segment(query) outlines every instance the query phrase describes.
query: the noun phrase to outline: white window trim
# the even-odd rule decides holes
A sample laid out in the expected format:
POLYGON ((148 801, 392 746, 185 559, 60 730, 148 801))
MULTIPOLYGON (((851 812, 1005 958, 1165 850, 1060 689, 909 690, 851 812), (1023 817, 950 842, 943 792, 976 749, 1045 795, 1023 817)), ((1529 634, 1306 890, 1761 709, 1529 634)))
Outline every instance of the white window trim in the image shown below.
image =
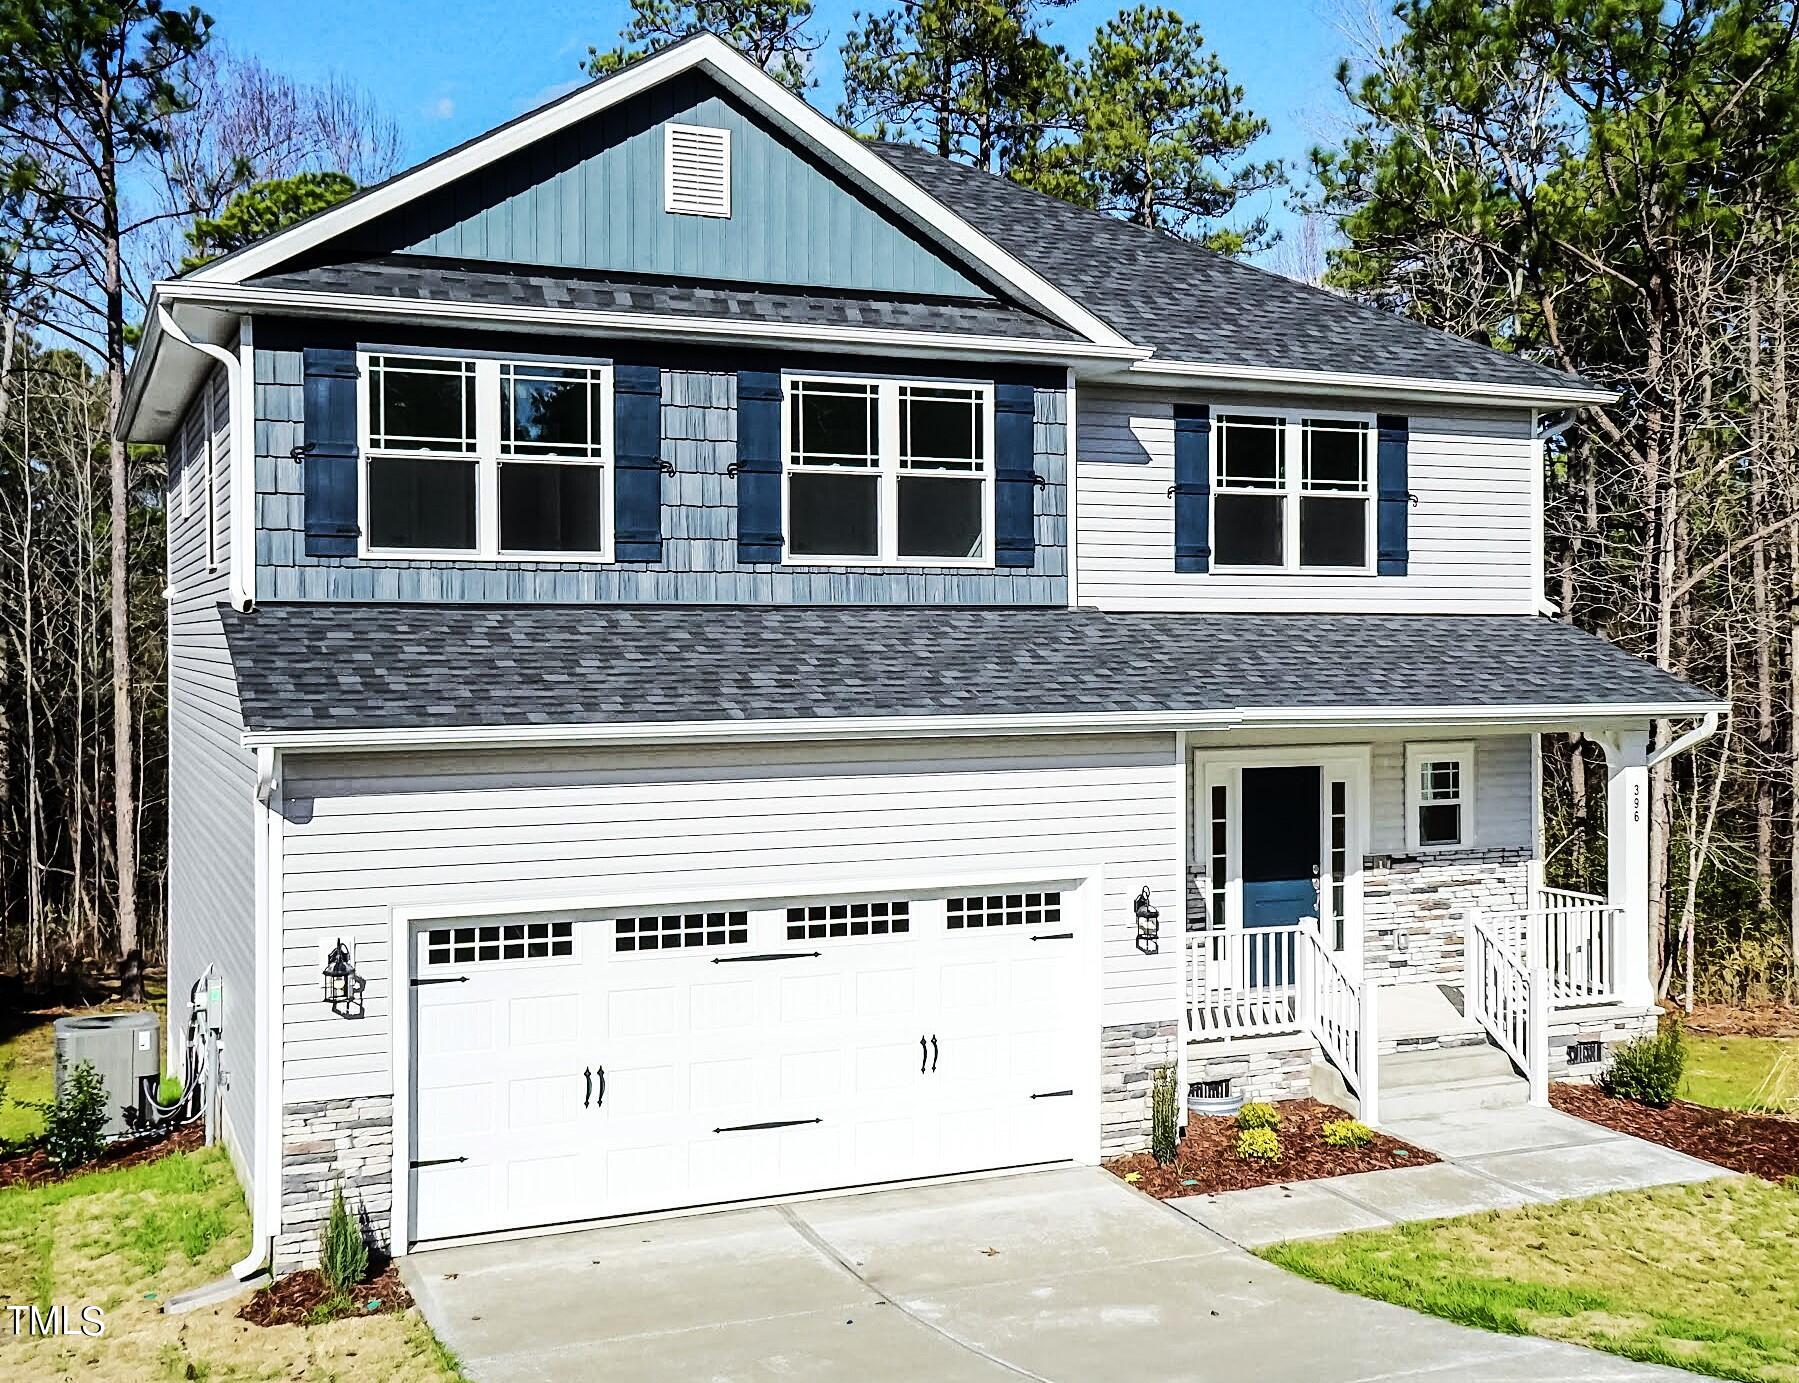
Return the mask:
POLYGON ((216 428, 212 382, 209 376, 203 388, 203 481, 206 493, 205 518, 206 529, 205 540, 206 564, 208 572, 216 572, 220 566, 218 510, 218 492, 216 428))
POLYGON ((1477 848, 1476 814, 1475 745, 1473 741, 1407 743, 1405 755, 1405 835, 1408 852, 1414 854, 1435 854, 1477 848), (1459 764, 1461 824, 1461 839, 1454 843, 1427 845, 1420 842, 1418 817, 1423 803, 1419 771, 1426 762, 1453 760, 1459 764))
POLYGON ((614 560, 615 421, 612 366, 604 361, 525 355, 492 356, 424 348, 372 346, 358 350, 358 557, 385 562, 446 561, 542 564, 600 565, 614 560), (383 456, 457 461, 476 466, 476 546, 465 549, 385 548, 372 545, 369 512, 370 421, 370 360, 375 357, 409 357, 474 365, 475 415, 475 449, 471 452, 416 450, 382 452, 383 456), (592 460, 547 456, 506 457, 500 451, 501 419, 500 365, 588 368, 599 372, 600 457, 592 460), (601 548, 596 551, 541 551, 501 549, 499 533, 499 464, 510 459, 532 464, 589 465, 601 470, 601 548))
POLYGON ((995 387, 990 380, 839 373, 783 373, 781 414, 782 532, 789 544, 782 566, 996 570, 995 387), (973 472, 902 471, 899 462, 899 390, 902 385, 961 388, 979 391, 983 399, 983 467, 978 474, 982 488, 983 554, 977 558, 907 557, 898 555, 898 479, 905 474, 972 476, 973 472), (791 553, 791 479, 796 469, 812 473, 874 475, 877 480, 878 552, 873 555, 798 555, 791 553), (875 449, 876 465, 872 468, 795 467, 792 460, 792 392, 794 383, 878 385, 875 449))
MULTIPOLYGON (((1376 414, 1305 408, 1262 408, 1246 404, 1213 410, 1213 436, 1208 458, 1212 499, 1208 514, 1210 551, 1217 553, 1218 494, 1248 494, 1277 495, 1283 499, 1282 565, 1211 564, 1212 573, 1235 576, 1370 577, 1377 576, 1378 426, 1376 414), (1308 492, 1303 489, 1304 453, 1304 422, 1356 423, 1364 426, 1364 457, 1367 479, 1364 547, 1366 562, 1360 567, 1299 565, 1300 501, 1308 492), (1283 476, 1280 488, 1225 487, 1220 483, 1224 458, 1223 429, 1231 417, 1275 418, 1279 422, 1283 439, 1283 476)), ((1350 492, 1333 492, 1347 498, 1350 492)))

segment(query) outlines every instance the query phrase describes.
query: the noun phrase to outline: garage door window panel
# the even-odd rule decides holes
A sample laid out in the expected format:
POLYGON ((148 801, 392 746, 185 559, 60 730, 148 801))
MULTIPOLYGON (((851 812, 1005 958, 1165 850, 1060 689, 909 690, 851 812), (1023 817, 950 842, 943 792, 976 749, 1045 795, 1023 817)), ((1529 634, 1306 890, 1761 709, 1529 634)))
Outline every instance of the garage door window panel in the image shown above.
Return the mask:
POLYGON ((790 907, 786 914, 786 938, 793 941, 900 935, 911 931, 910 904, 903 900, 824 903, 790 907))
POLYGON ((747 944, 749 940, 749 915, 747 911, 712 910, 675 913, 663 913, 617 918, 612 922, 614 951, 620 954, 662 952, 711 948, 725 948, 747 944))
POLYGON ((1058 891, 976 895, 951 897, 946 902, 946 928, 952 931, 967 931, 1014 926, 1030 926, 1061 923, 1062 917, 1062 894, 1058 891))
POLYGON ((425 958, 427 966, 469 965, 490 962, 565 958, 573 955, 573 925, 571 921, 468 924, 430 928, 425 933, 425 958))

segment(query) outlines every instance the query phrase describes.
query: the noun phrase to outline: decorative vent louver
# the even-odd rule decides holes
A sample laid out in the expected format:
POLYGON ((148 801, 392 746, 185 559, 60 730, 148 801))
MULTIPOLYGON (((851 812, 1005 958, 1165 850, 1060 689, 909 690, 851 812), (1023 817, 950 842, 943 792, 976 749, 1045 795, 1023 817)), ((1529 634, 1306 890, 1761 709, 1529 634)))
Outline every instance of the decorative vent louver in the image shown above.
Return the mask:
POLYGON ((728 218, 731 213, 730 130, 721 128, 672 124, 665 125, 665 206, 668 213, 728 218))

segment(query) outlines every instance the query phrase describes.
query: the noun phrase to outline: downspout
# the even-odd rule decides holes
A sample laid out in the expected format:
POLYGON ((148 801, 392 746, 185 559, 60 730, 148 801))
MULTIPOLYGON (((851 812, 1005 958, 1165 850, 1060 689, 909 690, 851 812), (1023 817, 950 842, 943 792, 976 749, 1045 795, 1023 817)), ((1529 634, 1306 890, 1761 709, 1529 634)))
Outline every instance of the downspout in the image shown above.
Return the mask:
POLYGON ((164 332, 176 341, 219 362, 226 371, 228 416, 232 450, 230 495, 231 499, 228 592, 232 607, 240 611, 250 609, 254 601, 247 583, 248 561, 237 536, 244 529, 246 506, 254 506, 253 465, 247 464, 254 438, 246 435, 244 397, 241 379, 242 362, 238 354, 208 342, 195 340, 182 329, 166 306, 157 306, 158 320, 164 332))
POLYGON ((1720 713, 1714 710, 1706 713, 1699 723, 1648 756, 1645 765, 1651 769, 1668 759, 1693 747, 1714 735, 1720 723, 1720 713))
POLYGON ((279 1161, 279 1106, 274 1085, 277 1075, 276 1044, 279 1028, 279 1003, 272 984, 274 949, 270 921, 273 911, 270 883, 273 831, 277 829, 281 766, 280 751, 267 746, 256 749, 256 805, 254 954, 256 1035, 255 1134, 255 1178, 251 1199, 252 1240, 248 1254, 229 1269, 230 1276, 243 1281, 273 1268, 276 1219, 272 1207, 278 1203, 279 1161))

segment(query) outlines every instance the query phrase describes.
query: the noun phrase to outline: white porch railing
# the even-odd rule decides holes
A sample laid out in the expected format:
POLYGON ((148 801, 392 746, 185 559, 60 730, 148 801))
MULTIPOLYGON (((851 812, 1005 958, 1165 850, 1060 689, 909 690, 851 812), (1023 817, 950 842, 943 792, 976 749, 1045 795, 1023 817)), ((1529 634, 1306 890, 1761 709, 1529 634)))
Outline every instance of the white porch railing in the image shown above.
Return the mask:
POLYGON ((1299 1026, 1295 998, 1295 954, 1299 925, 1285 925, 1187 934, 1188 996, 1188 1023, 1190 1035, 1200 1038, 1222 1038, 1295 1031, 1299 1026))
POLYGON ((1620 997, 1618 933, 1622 911, 1596 895, 1545 887, 1534 889, 1529 908, 1487 913, 1483 919, 1490 935, 1508 945, 1526 967, 1544 967, 1549 973, 1549 1000, 1552 1007, 1565 1008, 1613 1002, 1620 997))
POLYGON ((1475 1020, 1529 1078, 1531 1103, 1544 1106, 1548 1097, 1548 1035, 1550 978, 1545 967, 1528 965, 1514 938, 1496 930, 1481 916, 1469 917, 1465 941, 1464 1003, 1466 1016, 1475 1020))
POLYGON ((1378 986, 1353 981, 1321 939, 1315 919, 1301 925, 1296 955, 1298 1016, 1358 1098, 1361 1120, 1370 1124, 1378 1122, 1379 1049, 1378 1026, 1378 986))

